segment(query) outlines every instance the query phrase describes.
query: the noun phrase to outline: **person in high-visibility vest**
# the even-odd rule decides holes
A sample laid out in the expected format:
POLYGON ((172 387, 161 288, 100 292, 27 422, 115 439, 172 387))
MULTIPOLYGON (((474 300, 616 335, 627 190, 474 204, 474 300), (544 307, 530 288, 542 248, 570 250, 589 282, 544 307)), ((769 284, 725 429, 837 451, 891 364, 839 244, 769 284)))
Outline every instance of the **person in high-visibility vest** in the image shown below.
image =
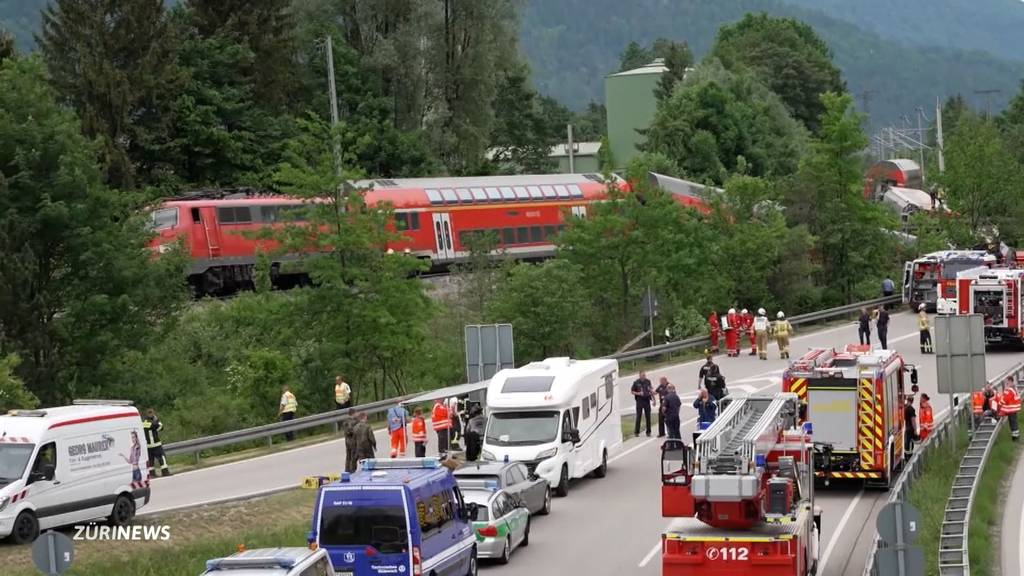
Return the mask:
POLYGON ((408 412, 404 407, 399 404, 389 408, 386 415, 388 428, 390 437, 390 457, 395 458, 399 456, 404 457, 406 453, 407 437, 407 433, 406 426, 408 418, 408 412))
POLYGON ((1011 431, 1011 437, 1014 442, 1018 442, 1020 437, 1020 433, 1018 425, 1018 414, 1021 408, 1021 398, 1011 377, 1007 379, 1001 399, 1000 406, 1000 413, 1006 417, 1011 431))
POLYGON ((756 342, 754 347, 760 360, 767 360, 768 334, 770 327, 770 322, 766 316, 766 312, 764 308, 760 308, 757 312, 757 316, 753 319, 753 329, 755 334, 756 342))
POLYGON ((757 355, 757 347, 755 330, 753 325, 754 323, 754 316, 746 309, 741 310, 741 320, 745 334, 752 350, 748 354, 752 356, 757 355))
POLYGON ((343 409, 351 407, 351 388, 349 384, 344 381, 341 375, 337 375, 336 378, 335 388, 334 389, 335 401, 337 409, 343 409))
MULTIPOLYGON (((290 391, 289 387, 286 383, 282 388, 282 394, 279 405, 279 417, 282 422, 294 419, 297 408, 297 400, 294 394, 290 391)), ((285 432, 286 441, 292 441, 294 438, 294 432, 285 432)))
POLYGON ((930 404, 930 397, 926 394, 922 394, 920 402, 919 433, 920 441, 924 442, 930 434, 934 427, 933 420, 933 410, 930 404))
POLYGON ((169 476, 171 475, 159 435, 163 428, 162 423, 157 416, 154 409, 148 408, 146 417, 143 420, 143 428, 147 443, 147 448, 150 472, 150 476, 155 476, 155 468, 159 466, 162 476, 169 476))
POLYGON ((426 456, 426 451, 427 433, 426 422, 422 414, 422 408, 415 408, 413 418, 411 424, 411 435, 414 446, 414 453, 417 458, 422 458, 426 456))
POLYGON ((443 399, 436 399, 431 413, 432 427, 438 438, 438 453, 442 455, 446 454, 449 449, 449 436, 452 425, 449 415, 449 411, 447 406, 443 399))
POLYGON ((972 416, 976 425, 980 424, 982 418, 985 410, 985 398, 984 393, 980 390, 975 390, 972 394, 972 416))
POLYGON ((932 341, 930 331, 930 325, 928 316, 926 310, 926 306, 922 303, 919 307, 919 313, 918 324, 920 336, 920 347, 921 353, 926 354, 932 353, 932 341))
POLYGON ((773 330, 779 349, 780 359, 789 359, 789 342, 793 331, 792 327, 786 318, 784 312, 780 311, 777 314, 777 319, 774 324, 773 330))

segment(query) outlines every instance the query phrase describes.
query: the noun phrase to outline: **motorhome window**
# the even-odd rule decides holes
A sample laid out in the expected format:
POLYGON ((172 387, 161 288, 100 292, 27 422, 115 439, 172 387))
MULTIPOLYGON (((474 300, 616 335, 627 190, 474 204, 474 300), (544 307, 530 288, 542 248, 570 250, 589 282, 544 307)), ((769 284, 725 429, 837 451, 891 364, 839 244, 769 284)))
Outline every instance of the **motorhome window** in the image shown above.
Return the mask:
POLYGON ((30 459, 35 446, 34 444, 14 444, 0 443, 0 486, 8 484, 22 477, 30 459))
POLYGON ((521 376, 517 377, 510 377, 505 380, 502 389, 502 393, 533 393, 546 392, 550 391, 554 378, 553 376, 521 376))
POLYGON ((606 377, 604 386, 605 390, 605 395, 606 399, 611 399, 613 395, 614 385, 614 379, 609 376, 606 377))
POLYGON ((581 403, 582 414, 581 419, 584 420, 588 419, 590 414, 590 405, 588 397, 584 397, 581 403))
POLYGON ((320 525, 320 544, 328 546, 371 546, 383 554, 394 554, 406 552, 408 548, 408 537, 405 513, 402 506, 340 506, 336 507, 323 507, 320 525))
POLYGON ((178 208, 166 208, 157 210, 151 213, 151 229, 157 231, 175 228, 178 224, 178 208))
POLYGON ((591 409, 596 409, 597 407, 597 396, 596 392, 590 395, 590 403, 591 409))
POLYGON ((558 412, 548 411, 527 411, 525 412, 500 412, 492 413, 485 434, 485 443, 501 446, 532 445, 549 443, 556 440, 558 432, 559 416, 558 412))
POLYGON ((571 417, 569 412, 567 411, 564 419, 563 426, 563 434, 569 430, 575 429, 580 420, 579 415, 580 407, 573 407, 571 413, 571 417))

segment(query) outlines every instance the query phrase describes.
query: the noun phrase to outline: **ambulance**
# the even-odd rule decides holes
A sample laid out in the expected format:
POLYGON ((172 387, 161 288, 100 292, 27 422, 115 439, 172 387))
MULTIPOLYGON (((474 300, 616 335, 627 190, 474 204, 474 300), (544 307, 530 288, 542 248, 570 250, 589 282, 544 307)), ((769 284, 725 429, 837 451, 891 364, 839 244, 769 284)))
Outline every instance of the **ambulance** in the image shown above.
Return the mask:
POLYGON ((105 518, 113 525, 129 524, 138 509, 149 502, 150 491, 142 421, 137 409, 126 401, 82 400, 69 406, 32 410, 14 410, 0 417, 0 537, 21 544, 32 542, 42 530, 105 518))

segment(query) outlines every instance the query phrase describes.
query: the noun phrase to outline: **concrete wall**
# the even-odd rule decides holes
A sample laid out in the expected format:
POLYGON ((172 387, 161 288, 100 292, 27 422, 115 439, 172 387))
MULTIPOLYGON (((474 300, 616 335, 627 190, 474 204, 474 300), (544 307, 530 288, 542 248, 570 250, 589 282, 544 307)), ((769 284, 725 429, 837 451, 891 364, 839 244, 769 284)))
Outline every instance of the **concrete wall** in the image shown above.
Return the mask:
MULTIPOLYGON (((580 174, 591 173, 600 173, 600 168, 598 158, 593 155, 576 155, 574 158, 574 173, 580 174)), ((570 173, 569 168, 569 159, 565 156, 557 157, 558 165, 557 172, 566 174, 570 173)))

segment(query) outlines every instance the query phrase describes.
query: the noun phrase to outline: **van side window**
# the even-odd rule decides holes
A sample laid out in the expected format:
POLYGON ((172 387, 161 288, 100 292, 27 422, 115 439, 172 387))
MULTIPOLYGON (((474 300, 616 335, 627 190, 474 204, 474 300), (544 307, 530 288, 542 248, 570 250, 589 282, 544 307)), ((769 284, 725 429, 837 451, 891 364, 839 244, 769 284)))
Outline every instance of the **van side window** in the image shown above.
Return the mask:
POLYGON ((54 442, 50 442, 39 449, 34 464, 33 462, 32 473, 44 474, 49 479, 53 478, 56 468, 56 446, 54 442))
POLYGON ((419 517, 422 538, 427 539, 440 534, 443 530, 454 518, 456 502, 454 492, 449 489, 430 496, 426 501, 418 501, 416 504, 419 517))

